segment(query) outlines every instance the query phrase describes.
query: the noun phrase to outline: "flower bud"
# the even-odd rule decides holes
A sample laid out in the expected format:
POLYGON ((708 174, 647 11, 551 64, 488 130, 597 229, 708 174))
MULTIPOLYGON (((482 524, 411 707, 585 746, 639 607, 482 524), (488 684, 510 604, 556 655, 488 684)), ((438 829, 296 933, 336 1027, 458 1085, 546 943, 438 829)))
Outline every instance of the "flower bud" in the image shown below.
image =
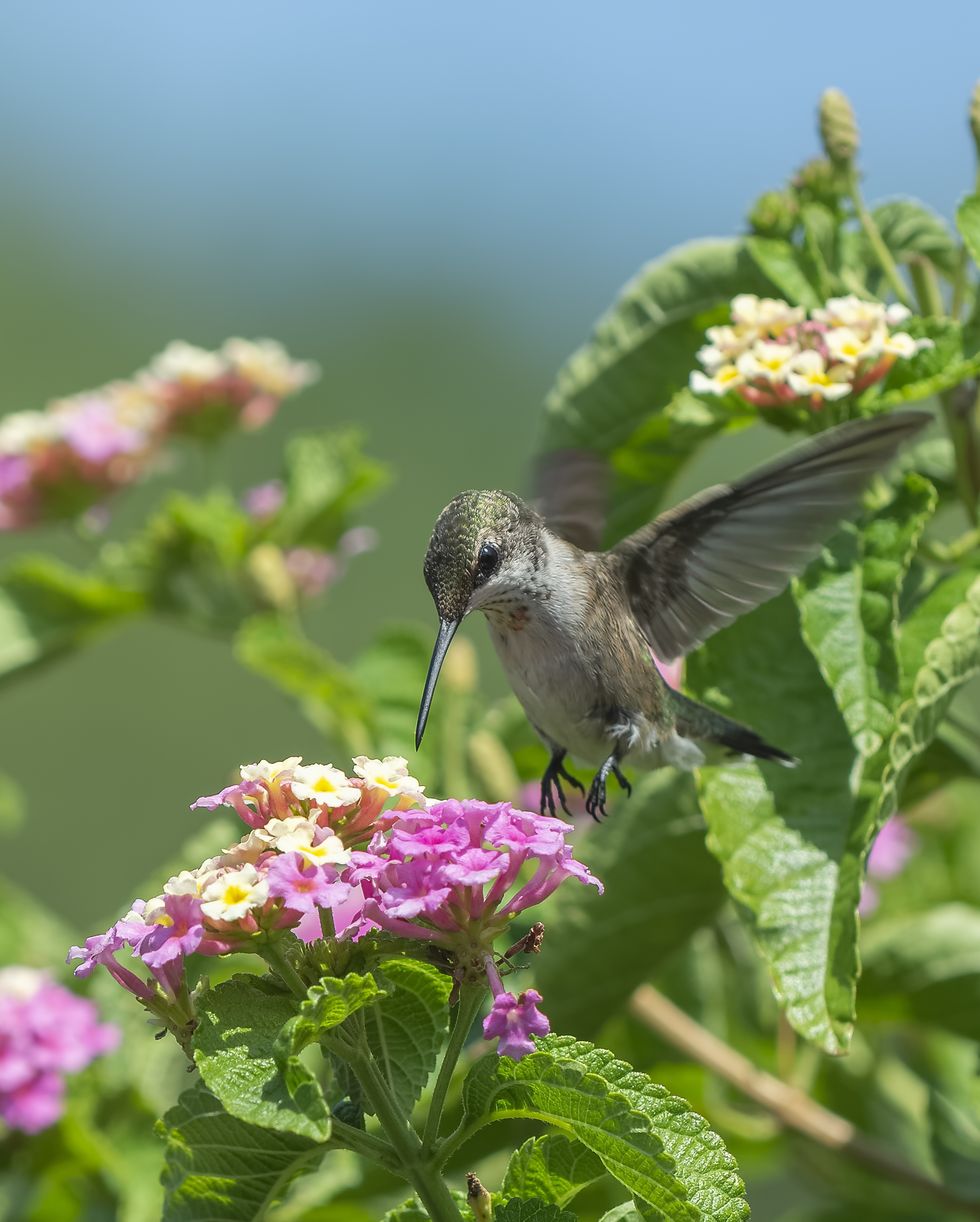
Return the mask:
POLYGON ((977 150, 978 159, 980 156, 980 80, 978 80, 971 97, 971 101, 969 111, 969 123, 971 131, 977 150))
POLYGON ((255 546, 246 558, 246 571, 261 601, 267 605, 278 610, 288 610, 295 607, 297 599, 296 585, 288 569, 285 556, 281 548, 269 541, 255 546))
POLYGON ((825 158, 815 158, 802 165, 792 180, 792 185, 802 203, 815 202, 835 209, 844 187, 841 176, 832 164, 825 158))
POLYGON ((442 681, 445 688, 460 694, 467 694, 475 690, 477 679, 477 658, 475 649, 469 641, 461 637, 454 642, 454 648, 447 654, 442 671, 442 681))
POLYGON ((819 130, 824 149, 833 164, 837 166, 848 165, 853 161, 859 147, 859 135, 855 115, 850 102, 842 91, 832 88, 823 92, 819 108, 819 130))
POLYGON ((796 193, 790 190, 778 191, 767 191, 757 199, 748 216, 748 222, 753 233, 769 237, 788 238, 797 222, 799 209, 796 193))
POLYGON ((476 1222, 489 1222, 492 1217, 492 1203, 490 1194, 473 1172, 468 1172, 466 1176, 467 1186, 467 1202, 471 1209, 476 1222))

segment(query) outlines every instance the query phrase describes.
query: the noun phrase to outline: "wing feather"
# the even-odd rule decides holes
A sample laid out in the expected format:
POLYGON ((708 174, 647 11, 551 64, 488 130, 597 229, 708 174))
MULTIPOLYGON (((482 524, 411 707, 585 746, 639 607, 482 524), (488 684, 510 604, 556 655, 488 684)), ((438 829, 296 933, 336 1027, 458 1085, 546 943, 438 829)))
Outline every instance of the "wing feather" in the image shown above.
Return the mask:
POLYGON ((869 478, 891 460, 900 446, 932 420, 926 412, 907 412, 847 423, 803 443, 734 484, 716 486, 686 501, 621 542, 608 554, 620 564, 632 609, 656 654, 666 660, 685 654, 741 614, 777 595, 814 556, 835 525, 857 502, 869 478))

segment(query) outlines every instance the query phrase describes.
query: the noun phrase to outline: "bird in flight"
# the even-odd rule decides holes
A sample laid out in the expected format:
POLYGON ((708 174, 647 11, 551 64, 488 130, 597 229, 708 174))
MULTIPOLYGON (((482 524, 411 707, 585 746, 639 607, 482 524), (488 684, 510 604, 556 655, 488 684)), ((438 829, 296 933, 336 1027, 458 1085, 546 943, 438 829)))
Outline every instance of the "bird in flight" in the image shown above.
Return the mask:
POLYGON ((439 615, 439 629, 421 699, 415 746, 421 743, 440 668, 459 624, 473 610, 485 614, 495 648, 512 688, 551 756, 541 782, 541 811, 568 810, 562 781, 586 792, 564 763, 568 754, 595 768, 585 807, 596 818, 604 814, 609 774, 629 793, 624 764, 646 769, 669 765, 689 771, 702 765, 711 749, 793 766, 797 760, 750 729, 668 687, 653 659, 677 660, 737 617, 779 594, 818 552, 823 541, 856 504, 866 484, 932 417, 909 411, 846 423, 808 440, 733 483, 713 486, 661 515, 608 550, 587 550, 573 540, 590 541, 599 535, 590 523, 595 507, 585 478, 577 499, 573 467, 589 460, 575 455, 543 476, 546 517, 511 492, 463 491, 438 516, 424 560, 424 576, 439 615))

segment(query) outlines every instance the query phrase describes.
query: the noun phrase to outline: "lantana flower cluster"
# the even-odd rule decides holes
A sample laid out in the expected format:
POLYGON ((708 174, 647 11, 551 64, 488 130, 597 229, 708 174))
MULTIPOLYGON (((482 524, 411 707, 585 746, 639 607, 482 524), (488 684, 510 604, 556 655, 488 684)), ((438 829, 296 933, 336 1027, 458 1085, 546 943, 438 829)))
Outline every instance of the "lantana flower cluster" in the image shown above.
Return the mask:
POLYGON ((98 1057, 116 1048, 120 1036, 117 1027, 101 1023, 95 1005, 54 982, 45 972, 22 966, 10 966, 0 969, 0 1119, 8 1126, 31 1134, 52 1125, 62 1114, 66 1076, 80 1071, 98 1057))
POLYGON ((295 361, 276 341, 233 338, 216 352, 175 341, 131 378, 51 402, 44 410, 15 412, 0 419, 0 531, 21 530, 47 519, 71 516, 102 504, 112 493, 136 481, 160 461, 164 444, 176 433, 212 436, 236 426, 251 430, 271 419, 283 399, 313 382, 319 374, 314 364, 295 361))
POLYGON ((357 940, 378 930, 434 945, 461 985, 486 978, 495 996, 485 1028, 488 1037, 500 1036, 500 1053, 517 1057, 532 1049, 530 1036, 547 1031, 547 1020, 535 1009, 539 997, 532 989, 517 996, 505 990, 501 978, 510 968, 506 957, 497 957, 493 943, 517 915, 543 900, 568 877, 600 886, 564 841, 570 828, 560 820, 477 801, 430 801, 402 757, 355 758, 353 777, 330 765, 303 765, 299 757, 242 766, 239 781, 192 804, 198 809, 232 808, 250 829, 242 839, 219 855, 169 879, 160 895, 134 902, 129 912, 106 932, 70 949, 69 961, 77 959, 76 975, 87 976, 99 964, 179 1035, 193 1024, 193 1000, 186 987, 185 957, 262 950, 291 935, 307 943, 323 936, 357 940), (116 957, 128 950, 130 965, 116 957))
POLYGON ((911 315, 906 306, 865 301, 853 295, 833 298, 811 312, 782 300, 742 294, 731 300, 731 323, 706 330, 707 343, 696 354, 704 369, 691 372, 689 386, 697 394, 723 395, 731 391, 757 407, 772 407, 801 402, 816 411, 830 401, 861 391, 885 377, 896 359, 908 359, 934 343, 928 339, 915 339, 905 331, 892 330, 911 315))

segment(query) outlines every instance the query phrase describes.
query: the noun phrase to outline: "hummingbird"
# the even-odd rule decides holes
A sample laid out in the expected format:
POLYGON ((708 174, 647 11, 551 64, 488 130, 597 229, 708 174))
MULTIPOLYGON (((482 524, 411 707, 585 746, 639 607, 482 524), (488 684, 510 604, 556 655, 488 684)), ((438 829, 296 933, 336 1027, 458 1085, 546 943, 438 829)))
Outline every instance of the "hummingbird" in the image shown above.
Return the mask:
MULTIPOLYGON (((596 769, 586 797, 586 810, 596 819, 606 813, 607 781, 611 774, 628 795, 632 788, 621 767, 696 769, 720 751, 794 767, 799 761, 749 728, 667 686, 655 663, 681 658, 734 619, 777 595, 812 559, 840 519, 855 506, 868 480, 894 457, 899 447, 931 421, 928 413, 907 412, 848 422, 807 440, 735 482, 711 487, 664 513, 606 551, 584 549, 561 532, 558 513, 550 520, 516 495, 498 490, 460 492, 437 517, 422 569, 440 621, 420 704, 415 745, 420 746, 442 662, 464 617, 475 610, 484 613, 500 663, 535 732, 551 754, 541 782, 540 812, 568 811, 563 780, 585 794, 585 787, 565 766, 568 755, 596 769)), ((552 498, 574 511, 574 489, 564 484, 552 498)))

